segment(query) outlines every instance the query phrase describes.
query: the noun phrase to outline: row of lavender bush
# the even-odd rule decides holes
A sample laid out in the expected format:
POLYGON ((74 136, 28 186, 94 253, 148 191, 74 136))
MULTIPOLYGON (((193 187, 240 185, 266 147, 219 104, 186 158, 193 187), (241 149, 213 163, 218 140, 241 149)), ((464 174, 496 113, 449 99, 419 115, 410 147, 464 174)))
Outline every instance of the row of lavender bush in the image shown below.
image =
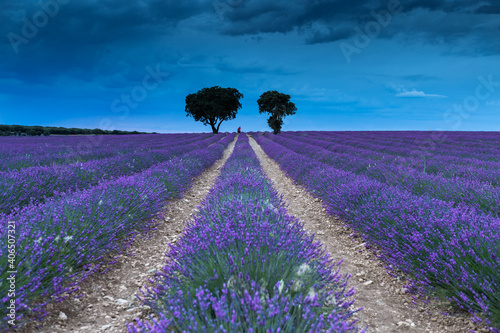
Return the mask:
POLYGON ((211 134, 164 134, 160 135, 134 135, 112 136, 54 136, 42 138, 38 137, 0 137, 0 171, 17 170, 29 167, 46 165, 65 164, 76 162, 82 162, 134 152, 147 151, 166 144, 172 144, 178 141, 188 143, 200 140, 211 136, 211 134))
POLYGON ((500 148, 497 143, 499 139, 499 132, 433 132, 419 131, 415 132, 407 131, 402 132, 394 131, 385 132, 381 131, 371 132, 319 132, 297 132, 303 135, 309 135, 328 136, 330 141, 342 142, 346 144, 358 144, 367 145, 371 142, 378 144, 383 144, 390 148, 404 148, 409 146, 413 147, 417 146, 423 150, 431 150, 435 154, 444 156, 448 155, 464 157, 473 156, 481 159, 485 158, 499 161, 500 148))
MULTIPOLYGON (((43 309, 50 299, 62 294, 74 291, 78 283, 95 271, 106 255, 123 250, 139 230, 151 227, 150 219, 156 214, 161 212, 166 202, 170 199, 181 194, 191 183, 192 179, 222 156, 224 148, 234 139, 235 134, 230 134, 218 143, 188 153, 155 166, 140 173, 103 182, 94 187, 62 196, 56 196, 39 205, 29 205, 10 215, 0 215, 0 251, 2 262, 0 269, 0 281, 7 281, 9 269, 7 263, 7 223, 14 220, 16 227, 16 308, 19 321, 28 314, 42 317, 46 314, 43 309)), ((6 315, 9 285, 3 282, 0 286, 0 294, 3 298, 0 312, 6 315)), ((2 325, 8 323, 2 320, 2 325)))
POLYGON ((153 309, 156 318, 129 325, 129 332, 353 332, 359 331, 350 320, 352 302, 347 299, 354 294, 352 290, 345 291, 348 277, 339 273, 340 262, 334 264, 318 242, 304 232, 302 223, 287 214, 282 200, 262 171, 257 158, 248 142, 248 137, 242 133, 238 139, 235 150, 225 165, 194 220, 188 224, 180 240, 168 251, 166 267, 154 277, 155 287, 146 289, 142 301, 153 309))
MULTIPOLYGON (((490 183, 496 186, 500 185, 500 176, 498 172, 500 168, 500 150, 497 149, 481 155, 474 156, 478 149, 475 145, 468 146, 456 144, 446 155, 439 151, 445 144, 441 142, 431 144, 423 138, 421 142, 416 137, 412 143, 400 143, 396 140, 384 142, 384 135, 380 133, 378 137, 365 138, 357 133, 339 138, 333 135, 324 133, 304 132, 293 133, 289 132, 282 135, 308 143, 316 144, 337 154, 342 153, 347 156, 360 155, 374 162, 381 161, 385 163, 407 166, 431 174, 437 174, 447 177, 454 177, 458 176, 490 183)), ((497 146, 500 136, 496 134, 497 146)), ((452 137, 447 139, 451 141, 452 137)))
MULTIPOLYGON (((453 148, 446 148, 442 151, 443 147, 448 146, 442 142, 437 142, 430 140, 432 133, 426 141, 423 137, 421 142, 416 137, 412 143, 406 142, 400 142, 387 140, 382 134, 378 137, 365 138, 356 133, 349 137, 337 138, 329 134, 323 133, 296 133, 290 132, 283 134, 297 137, 321 140, 324 147, 335 151, 338 149, 346 153, 351 152, 353 148, 363 154, 369 155, 375 159, 391 160, 392 159, 400 160, 405 159, 413 166, 423 169, 424 162, 431 162, 436 158, 444 162, 452 164, 459 167, 469 167, 474 170, 489 169, 498 169, 500 164, 499 149, 487 149, 488 152, 477 154, 479 148, 474 145, 466 145, 457 143, 453 148)), ((440 172, 445 174, 449 172, 455 174, 452 168, 445 170, 443 168, 433 169, 432 164, 425 164, 425 171, 433 173, 440 172)), ((500 140, 500 136, 497 136, 497 141, 500 140)), ((446 140, 452 141, 452 137, 446 140)))
POLYGON ((31 203, 43 202, 44 199, 58 193, 70 192, 94 186, 100 182, 122 176, 130 175, 141 171, 180 155, 194 150, 203 148, 223 138, 226 134, 218 134, 202 140, 193 142, 193 139, 188 139, 186 143, 182 141, 161 145, 162 149, 129 153, 90 161, 83 163, 76 163, 65 165, 39 166, 5 172, 0 172, 0 213, 10 213, 15 207, 19 208, 31 203))
POLYGON ((487 321, 494 332, 500 332, 500 219, 476 211, 464 205, 457 205, 427 196, 417 196, 402 188, 377 181, 366 176, 339 169, 317 161, 308 156, 299 154, 272 141, 261 135, 254 135, 257 141, 268 155, 279 163, 280 167, 294 180, 302 184, 323 201, 329 213, 343 218, 363 234, 369 244, 375 244, 382 252, 381 258, 415 278, 411 285, 424 293, 431 292, 446 297, 461 308, 471 311, 487 321))
MULTIPOLYGON (((322 147, 320 140, 308 140, 309 143, 295 137, 291 138, 285 135, 279 137, 266 134, 265 136, 275 142, 298 153, 341 170, 350 171, 373 179, 408 191, 415 195, 429 196, 458 205, 462 204, 477 210, 500 217, 500 187, 489 184, 478 180, 462 177, 447 178, 437 174, 429 174, 404 165, 373 160, 363 154, 358 154, 354 147, 351 154, 338 154, 322 147)), ((495 176, 500 179, 499 175, 495 176)))

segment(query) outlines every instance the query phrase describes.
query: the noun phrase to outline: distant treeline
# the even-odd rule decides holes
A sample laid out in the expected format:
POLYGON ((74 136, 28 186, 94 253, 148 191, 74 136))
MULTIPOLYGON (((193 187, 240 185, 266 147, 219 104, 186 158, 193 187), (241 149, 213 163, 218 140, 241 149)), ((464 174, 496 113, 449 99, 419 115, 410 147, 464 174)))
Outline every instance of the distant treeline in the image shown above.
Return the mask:
MULTIPOLYGON (((66 135, 114 135, 137 134, 149 134, 145 132, 115 130, 89 129, 74 128, 54 127, 34 126, 12 125, 0 125, 0 136, 35 136, 66 135)), ((157 134, 154 131, 153 134, 157 134)))

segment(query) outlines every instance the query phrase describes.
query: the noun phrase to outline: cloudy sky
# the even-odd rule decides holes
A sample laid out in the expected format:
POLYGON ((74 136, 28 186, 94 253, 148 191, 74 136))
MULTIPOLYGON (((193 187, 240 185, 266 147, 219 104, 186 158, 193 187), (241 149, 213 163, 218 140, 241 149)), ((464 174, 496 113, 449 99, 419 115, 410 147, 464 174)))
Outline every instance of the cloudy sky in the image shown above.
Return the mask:
POLYGON ((221 131, 233 131, 239 126, 248 131, 267 130, 266 116, 258 114, 257 98, 266 90, 275 90, 290 94, 299 111, 285 121, 284 130, 500 130, 500 3, 496 0, 382 0, 197 0, 193 1, 165 0, 0 0, 0 123, 171 132, 207 132, 211 129, 185 116, 185 96, 208 86, 235 87, 244 95, 243 106, 235 120, 221 124, 221 131))

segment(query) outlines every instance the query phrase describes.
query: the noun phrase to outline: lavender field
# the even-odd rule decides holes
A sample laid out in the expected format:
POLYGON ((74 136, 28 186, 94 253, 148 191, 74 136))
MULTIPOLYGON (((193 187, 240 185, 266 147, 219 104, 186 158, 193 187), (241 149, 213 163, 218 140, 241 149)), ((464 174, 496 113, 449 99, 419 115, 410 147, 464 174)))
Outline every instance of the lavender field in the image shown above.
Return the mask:
MULTIPOLYGON (((221 157, 224 150, 234 138, 234 134, 204 135, 178 135, 141 136, 105 138, 96 148, 83 154, 75 147, 88 141, 84 138, 51 138, 37 142, 31 139, 7 140, 2 146, 2 154, 8 155, 1 177, 0 197, 2 210, 0 217, 1 230, 0 235, 2 264, 0 274, 2 281, 6 281, 10 271, 16 271, 15 290, 16 320, 22 320, 25 315, 41 317, 45 314, 44 307, 49 301, 71 291, 84 279, 93 273, 106 255, 123 250, 135 234, 150 227, 149 222, 170 199, 180 195, 189 186, 192 179, 221 157), (15 260, 8 260, 8 246, 7 224, 15 223, 15 260), (54 162, 49 164, 51 154, 54 162), (26 160, 25 155, 33 156, 26 160)), ((3 283, 0 287, 3 317, 8 313, 9 284, 3 283)))
POLYGON ((363 235, 368 243, 380 250, 380 259, 412 276, 411 288, 420 293, 444 296, 457 306, 477 315, 476 321, 483 321, 499 330, 500 326, 500 145, 500 135, 496 133, 446 133, 446 138, 436 142, 431 140, 433 133, 423 132, 289 132, 279 136, 255 134, 255 138, 269 156, 274 159, 289 176, 323 200, 328 212, 345 220, 363 235))
MULTIPOLYGON (((96 145, 84 137, 16 138, 0 139, 0 250, 1 256, 0 281, 5 281, 16 270, 15 311, 16 321, 21 323, 45 317, 47 304, 71 296, 84 280, 91 279, 103 262, 112 255, 123 252, 137 235, 153 230, 166 205, 183 195, 197 177, 217 162, 235 141, 234 150, 222 168, 212 187, 176 243, 163 250, 166 255, 164 267, 151 278, 152 285, 144 288, 140 301, 151 310, 152 316, 127 324, 128 332, 365 332, 354 316, 362 304, 354 304, 354 290, 347 288, 349 276, 341 273, 341 258, 331 258, 314 235, 306 234, 302 222, 287 213, 287 204, 263 170, 246 134, 177 134, 104 137, 96 145), (8 225, 15 225, 15 242, 8 237, 8 225), (15 256, 8 250, 14 243, 15 256)), ((470 313, 494 332, 500 332, 500 136, 496 133, 449 132, 438 140, 430 132, 283 132, 279 135, 258 132, 250 134, 270 158, 277 162, 283 172, 321 201, 328 214, 341 218, 362 237, 389 271, 400 270, 412 279, 407 289, 416 296, 437 296, 470 313)), ((0 286, 3 328, 7 328, 10 284, 3 282, 0 286)))
POLYGON ((248 143, 248 136, 240 135, 234 152, 226 163, 194 222, 188 225, 183 237, 170 251, 167 264, 155 279, 156 287, 148 290, 144 296, 145 303, 152 307, 158 318, 152 325, 147 322, 139 322, 137 326, 129 326, 130 332, 164 332, 171 331, 194 332, 361 332, 348 320, 354 312, 350 308, 353 302, 347 299, 354 293, 346 290, 347 279, 338 272, 339 263, 332 264, 332 259, 321 250, 321 244, 305 234, 301 223, 288 215, 279 196, 263 173, 254 152, 248 143))

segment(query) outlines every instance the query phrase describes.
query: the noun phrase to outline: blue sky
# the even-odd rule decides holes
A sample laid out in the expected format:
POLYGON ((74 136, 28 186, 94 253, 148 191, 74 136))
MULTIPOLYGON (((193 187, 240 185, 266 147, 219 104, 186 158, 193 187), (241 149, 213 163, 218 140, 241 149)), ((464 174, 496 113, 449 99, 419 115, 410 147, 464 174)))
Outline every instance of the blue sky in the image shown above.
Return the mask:
POLYGON ((239 125, 246 131, 268 130, 265 115, 259 115, 256 100, 266 90, 275 90, 290 94, 298 109, 296 115, 285 119, 284 130, 500 130, 500 6, 497 1, 443 0, 390 1, 312 0, 255 0, 163 1, 74 0, 0 1, 0 123, 169 132, 209 132, 210 128, 187 117, 184 108, 185 96, 207 86, 236 87, 244 96, 236 119, 222 124, 221 131, 235 131, 239 125))

